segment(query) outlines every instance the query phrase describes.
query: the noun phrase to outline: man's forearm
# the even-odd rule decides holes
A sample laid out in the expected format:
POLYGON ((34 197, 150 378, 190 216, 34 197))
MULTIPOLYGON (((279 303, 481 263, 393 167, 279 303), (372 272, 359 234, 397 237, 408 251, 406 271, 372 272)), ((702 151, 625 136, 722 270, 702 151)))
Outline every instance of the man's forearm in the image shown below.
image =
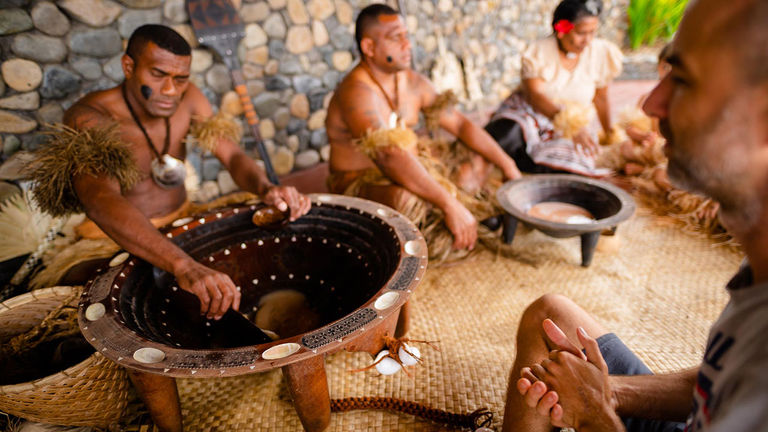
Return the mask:
POLYGON ((380 153, 377 163, 383 173, 393 181, 419 197, 431 203, 444 211, 452 204, 456 201, 426 170, 415 157, 400 150, 387 150, 380 153))
POLYGON ((505 174, 511 170, 517 169, 514 162, 487 132, 467 119, 460 128, 458 138, 470 148, 501 169, 505 174))
POLYGON ((142 258, 163 270, 174 273, 182 266, 191 259, 185 252, 166 238, 154 227, 143 213, 121 196, 110 197, 102 195, 98 200, 98 205, 86 204, 86 214, 92 220, 113 240, 127 251, 142 258))
POLYGON ((229 162, 228 168, 236 184, 243 190, 259 195, 264 195, 270 187, 274 186, 268 179, 263 169, 260 168, 253 159, 243 153, 238 153, 233 156, 229 162))
POLYGON ((684 421, 690 412, 693 401, 693 390, 698 372, 698 367, 675 373, 656 375, 611 376, 611 386, 617 402, 617 413, 623 417, 640 416, 646 418, 666 420, 684 421))
POLYGON ((524 94, 528 103, 537 111, 552 119, 560 112, 560 107, 542 93, 532 90, 526 90, 524 94))

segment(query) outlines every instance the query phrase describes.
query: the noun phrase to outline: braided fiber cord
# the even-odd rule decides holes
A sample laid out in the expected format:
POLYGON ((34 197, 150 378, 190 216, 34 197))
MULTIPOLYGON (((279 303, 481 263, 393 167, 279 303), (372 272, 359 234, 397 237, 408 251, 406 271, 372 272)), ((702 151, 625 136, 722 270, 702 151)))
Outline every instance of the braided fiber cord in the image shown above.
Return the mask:
POLYGON ((359 409, 375 409, 393 411, 397 411, 430 420, 434 422, 455 426, 473 429, 490 425, 494 414, 484 407, 467 414, 457 414, 429 407, 419 403, 388 397, 349 397, 351 398, 335 399, 331 400, 331 412, 342 412, 359 409))

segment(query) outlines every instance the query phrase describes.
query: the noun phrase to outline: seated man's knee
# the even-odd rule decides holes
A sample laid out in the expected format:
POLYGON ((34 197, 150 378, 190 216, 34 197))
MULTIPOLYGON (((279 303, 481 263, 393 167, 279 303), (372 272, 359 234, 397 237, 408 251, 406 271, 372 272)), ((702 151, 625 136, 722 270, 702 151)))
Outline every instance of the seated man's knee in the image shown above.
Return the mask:
POLYGON ((406 189, 402 187, 394 185, 381 186, 373 185, 365 188, 361 192, 360 197, 371 200, 391 207, 401 212, 404 210, 410 200, 418 199, 418 197, 406 189))
POLYGON ((523 313, 520 324, 520 328, 532 328, 539 329, 543 320, 549 318, 556 322, 564 315, 568 315, 570 311, 574 310, 579 307, 568 298, 562 295, 549 293, 543 295, 530 304, 523 313))

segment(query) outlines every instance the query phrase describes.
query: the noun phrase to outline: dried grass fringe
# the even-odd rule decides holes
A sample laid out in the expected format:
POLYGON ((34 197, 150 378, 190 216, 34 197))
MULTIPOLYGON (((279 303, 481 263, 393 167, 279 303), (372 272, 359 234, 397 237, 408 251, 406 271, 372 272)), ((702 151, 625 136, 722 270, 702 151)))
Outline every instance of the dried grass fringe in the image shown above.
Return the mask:
MULTIPOLYGON (((374 132, 376 138, 370 138, 370 133, 360 141, 371 150, 387 145, 391 136, 397 136, 405 130, 411 133, 407 135, 417 139, 418 159, 430 175, 434 179, 453 196, 457 198, 475 217, 479 221, 500 214, 501 210, 495 199, 495 189, 500 185, 500 181, 489 182, 489 186, 475 196, 468 194, 456 186, 450 179, 452 172, 451 167, 457 167, 469 153, 461 143, 452 144, 440 141, 433 141, 426 137, 418 138, 412 131, 405 129, 391 129, 379 134, 379 131, 374 132), (440 158, 434 156, 436 152, 440 158)), ((427 241, 430 263, 446 263, 465 258, 472 253, 466 250, 452 250, 453 236, 445 225, 443 212, 417 196, 413 195, 397 209, 419 228, 427 241)), ((385 186, 394 184, 377 168, 370 168, 352 182, 344 191, 345 195, 358 196, 365 185, 385 186)), ((481 224, 478 229, 479 237, 485 243, 494 239, 498 243, 499 233, 490 231, 481 224)))
POLYGON ((635 189, 634 194, 637 199, 655 215, 673 222, 682 226, 684 230, 713 240, 715 244, 735 248, 739 246, 720 221, 718 213, 719 204, 712 199, 681 190, 675 189, 666 192, 659 189, 655 182, 644 173, 642 176, 628 178, 635 189))
POLYGON ((552 122, 555 129, 561 133, 564 138, 569 139, 573 138, 580 130, 589 125, 594 115, 594 108, 591 106, 585 106, 575 102, 569 101, 561 101, 555 101, 562 106, 561 111, 554 117, 552 122))
POLYGON ((367 131, 365 135, 355 142, 365 154, 372 159, 377 158, 377 152, 384 148, 390 147, 399 148, 406 150, 412 150, 417 145, 418 137, 411 129, 402 127, 398 127, 390 129, 385 129, 371 130, 367 131))
POLYGON ((120 139, 117 122, 106 126, 77 130, 61 124, 53 125, 51 131, 44 132, 51 136, 50 142, 35 152, 35 158, 28 168, 31 173, 30 177, 33 182, 32 193, 41 210, 56 217, 85 212, 74 190, 73 178, 80 175, 107 175, 117 180, 122 190, 128 190, 143 176, 137 167, 127 144, 120 139))
POLYGON ((439 119, 442 112, 449 108, 453 108, 458 102, 458 98, 452 90, 448 90, 438 95, 433 104, 428 107, 423 108, 423 111, 425 119, 425 125, 428 131, 433 135, 439 128, 439 119))
POLYGON ((204 121, 195 122, 190 131, 198 146, 207 151, 214 152, 220 139, 227 139, 239 144, 242 137, 242 128, 232 117, 220 111, 219 113, 204 121))
POLYGON ((5 261, 16 257, 34 252, 45 240, 46 234, 54 219, 38 209, 28 192, 24 192, 12 196, 0 204, 0 238, 4 239, 0 244, 0 261, 5 261))

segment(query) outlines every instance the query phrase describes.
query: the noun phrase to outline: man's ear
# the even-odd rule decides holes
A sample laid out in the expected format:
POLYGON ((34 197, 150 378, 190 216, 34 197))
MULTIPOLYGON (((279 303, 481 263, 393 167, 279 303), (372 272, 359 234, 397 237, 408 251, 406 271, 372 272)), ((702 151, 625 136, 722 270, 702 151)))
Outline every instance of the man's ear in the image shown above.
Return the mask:
POLYGON ((125 78, 130 79, 134 72, 135 66, 135 62, 133 58, 127 54, 124 54, 121 59, 121 63, 125 78))
POLYGON ((364 37, 361 39, 360 46, 361 50, 364 57, 373 57, 375 49, 375 44, 374 40, 368 37, 364 37))

